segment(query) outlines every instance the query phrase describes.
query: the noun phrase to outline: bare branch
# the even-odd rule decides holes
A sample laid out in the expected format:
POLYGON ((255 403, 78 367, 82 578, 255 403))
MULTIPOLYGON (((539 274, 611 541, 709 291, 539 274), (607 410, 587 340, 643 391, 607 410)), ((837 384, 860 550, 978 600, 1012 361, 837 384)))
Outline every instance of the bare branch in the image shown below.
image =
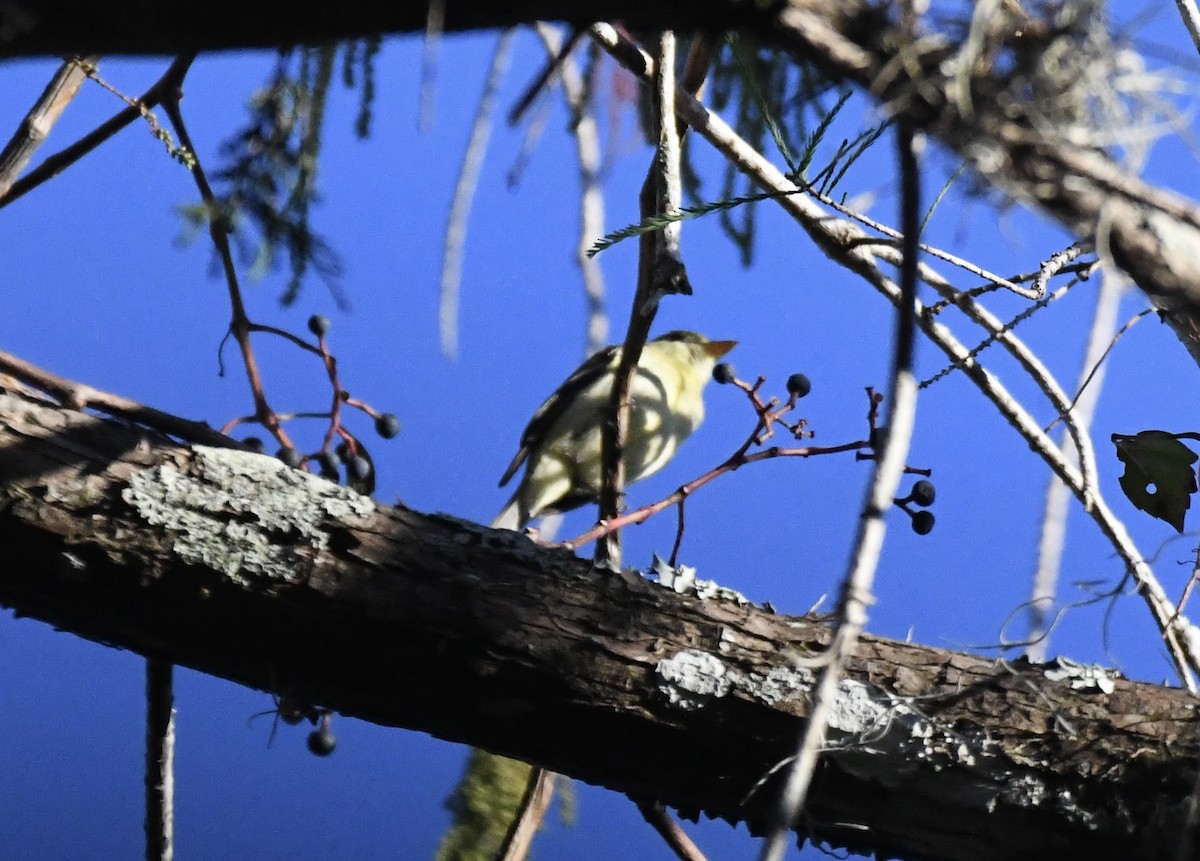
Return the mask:
POLYGON ((677 822, 670 815, 664 806, 659 802, 643 802, 637 804, 639 810, 647 822, 658 832, 680 861, 707 861, 706 857, 677 822))
POLYGON ((585 355, 591 355, 609 342, 609 322, 605 304, 605 284, 599 260, 587 253, 594 242, 605 233, 605 202, 600 176, 602 161, 598 128, 580 71, 571 53, 563 48, 561 37, 554 28, 543 22, 538 22, 537 30, 551 56, 557 58, 564 96, 571 115, 570 128, 575 140, 580 179, 580 225, 577 259, 582 272, 588 316, 585 331, 585 355))
POLYGON ((117 395, 59 376, 11 354, 0 351, 0 384, 4 384, 6 375, 28 386, 51 395, 71 409, 80 410, 90 409, 148 427, 187 441, 218 447, 241 447, 239 443, 220 433, 205 423, 182 418, 117 395))
POLYGON ((74 99, 87 76, 86 68, 94 65, 99 57, 93 56, 71 59, 64 62, 56 72, 38 99, 23 119, 13 136, 0 153, 0 202, 4 199, 13 184, 47 137, 69 103, 74 99))
POLYGON ((146 664, 146 688, 147 712, 145 766, 145 861, 172 861, 174 854, 174 822, 173 818, 174 780, 175 715, 173 695, 173 667, 170 662, 148 657, 146 664))
POLYGON ((422 52, 418 115, 418 127, 423 131, 429 130, 433 126, 436 95, 437 58, 445 26, 446 12, 446 0, 431 0, 428 5, 424 29, 424 38, 422 52))
POLYGON ((492 127, 492 118, 499 86, 507 69, 515 30, 510 29, 501 34, 495 47, 456 184, 443 242, 443 261, 440 284, 439 323, 443 354, 449 358, 457 357, 459 298, 468 221, 492 127))
POLYGON ((917 389, 912 369, 915 348, 920 220, 920 173, 912 130, 904 120, 895 125, 901 189, 900 221, 903 238, 899 294, 895 326, 892 375, 890 381, 888 430, 882 452, 877 456, 836 611, 837 630, 818 684, 813 709, 786 777, 772 825, 760 857, 764 861, 783 861, 788 834, 805 808, 813 776, 826 741, 830 717, 847 660, 867 622, 867 607, 874 602, 872 589, 886 531, 885 514, 891 506, 903 473, 915 422, 917 389))
MULTIPOLYGON (((1029 603, 1029 646, 1026 651, 1031 660, 1044 661, 1049 645, 1049 612, 1055 603, 1058 577, 1066 535, 1069 490, 1058 477, 1052 475, 1049 479, 1043 513, 1037 560, 1029 603)), ((1090 439, 1089 430, 1098 403, 1103 378, 1102 361, 1112 343, 1120 301, 1126 291, 1127 283, 1119 274, 1107 273, 1102 278, 1080 372, 1080 382, 1077 388, 1082 394, 1073 401, 1069 414, 1076 432, 1065 434, 1060 446, 1069 463, 1079 464, 1080 451, 1074 440, 1079 437, 1090 439)))
MULTIPOLYGON (((610 402, 611 417, 603 427, 603 480, 600 498, 600 518, 601 522, 619 517, 623 505, 626 474, 624 459, 632 406, 631 393, 640 357, 662 297, 671 292, 690 293, 678 247, 678 230, 674 242, 656 232, 640 236, 637 285, 619 363, 615 373, 610 402)), ((675 108, 675 38, 672 32, 659 33, 654 93, 658 138, 658 146, 640 194, 641 217, 645 218, 668 211, 662 208, 679 197, 679 142, 675 108)), ((620 567, 619 532, 613 532, 604 536, 596 548, 596 564, 620 567)))
POLYGON ((285 447, 294 448, 276 413, 268 403, 261 375, 251 341, 252 324, 246 311, 229 240, 228 214, 224 212, 209 183, 185 124, 180 107, 183 78, 179 77, 172 88, 162 94, 163 104, 182 146, 192 154, 191 172, 206 208, 210 235, 221 260, 231 307, 230 333, 239 346, 255 406, 255 419, 274 435, 285 447))
POLYGON ((157 105, 167 93, 178 87, 194 60, 194 55, 178 56, 160 79, 153 84, 137 101, 137 105, 128 106, 91 132, 64 149, 49 156, 25 176, 15 181, 7 191, 0 194, 0 208, 4 207, 58 174, 100 145, 118 132, 144 115, 145 111, 157 105))
POLYGON ((1194 0, 1176 0, 1176 4, 1186 28, 1198 52, 1200 52, 1200 13, 1194 0))

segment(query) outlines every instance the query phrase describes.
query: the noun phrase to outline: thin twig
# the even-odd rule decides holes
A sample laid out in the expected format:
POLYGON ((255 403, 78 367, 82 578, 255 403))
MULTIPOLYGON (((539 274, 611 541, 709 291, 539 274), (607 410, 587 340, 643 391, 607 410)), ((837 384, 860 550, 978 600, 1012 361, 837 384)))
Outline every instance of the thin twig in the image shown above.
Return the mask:
POLYGON ((478 106, 456 185, 443 241, 443 261, 440 284, 439 324, 443 354, 448 358, 456 357, 458 350, 458 328, 459 300, 467 225, 492 127, 492 116, 499 87, 508 65, 515 30, 510 28, 502 33, 497 41, 478 106))
MULTIPOLYGON (((1051 475, 1045 497, 1036 565, 1029 602, 1029 644, 1025 653, 1033 662, 1045 661, 1050 639, 1050 609, 1054 606, 1067 529, 1069 490, 1059 477, 1051 475)), ((1079 393, 1068 412, 1077 433, 1071 433, 1069 426, 1060 445, 1068 462, 1078 464, 1080 460, 1079 448, 1073 441, 1077 435, 1090 440, 1089 428, 1097 407, 1104 374, 1102 361, 1113 343, 1117 312, 1127 284, 1122 276, 1109 273, 1102 278, 1080 372, 1079 393)))
POLYGON ((509 829, 494 857, 496 861, 523 861, 528 856, 533 840, 543 821, 552 801, 557 775, 537 766, 533 766, 522 798, 518 807, 519 814, 510 825, 509 829))
POLYGON ((140 107, 126 107, 92 131, 69 146, 49 156, 27 174, 13 183, 6 193, 0 193, 0 208, 3 208, 61 172, 130 124, 142 117, 145 111, 159 104, 164 95, 178 88, 195 58, 195 54, 186 54, 175 58, 167 70, 137 101, 140 107))
POLYGON ((885 514, 891 506, 904 469, 914 425, 917 389, 912 371, 916 327, 920 209, 920 175, 911 128, 902 120, 896 127, 901 183, 900 223, 904 238, 900 274, 900 300, 898 304, 889 403, 888 433, 881 453, 877 456, 848 569, 841 588, 835 637, 827 652, 830 659, 822 671, 794 762, 789 766, 774 818, 760 857, 761 861, 782 861, 787 845, 787 836, 802 813, 816 765, 826 737, 830 712, 839 695, 840 678, 846 658, 852 653, 867 618, 866 608, 873 602, 872 588, 886 530, 885 514))
POLYGON ((146 664, 146 741, 144 782, 145 788, 145 861, 170 861, 173 857, 173 798, 174 782, 173 763, 175 740, 175 729, 173 697, 173 665, 158 658, 148 658, 146 664))
MULTIPOLYGON (((617 532, 625 527, 640 524, 664 510, 680 504, 694 492, 724 474, 735 471, 744 466, 781 457, 793 457, 806 458, 870 449, 869 440, 859 440, 838 445, 826 446, 783 447, 773 446, 751 454, 736 453, 720 464, 656 502, 643 506, 611 519, 601 521, 585 532, 559 545, 568 549, 575 549, 597 539, 617 532)), ((913 473, 926 474, 929 470, 918 470, 914 468, 913 473)))
MULTIPOLYGON (((240 448, 240 443, 218 432, 206 423, 190 420, 152 408, 135 401, 60 376, 8 353, 0 351, 0 375, 7 375, 32 387, 53 396, 65 405, 78 410, 89 409, 151 428, 190 442, 217 447, 240 448)), ((0 386, 5 381, 0 377, 0 386)))
POLYGON ((1196 49, 1200 53, 1200 13, 1194 0, 1176 0, 1176 4, 1185 25, 1196 49))
POLYGON ((671 817, 662 803, 641 801, 637 803, 638 809, 646 820, 661 836, 680 861, 707 861, 706 857, 676 821, 671 817))
MULTIPOLYGON (((810 434, 801 423, 789 424, 781 417, 795 406, 796 399, 794 395, 783 405, 777 408, 760 400, 758 390, 764 380, 761 376, 756 384, 751 385, 737 379, 733 382, 748 394, 757 414, 755 427, 740 446, 723 462, 660 500, 611 519, 604 519, 582 534, 559 545, 572 550, 629 526, 639 524, 672 506, 680 506, 680 532, 683 524, 682 509, 685 500, 694 492, 722 475, 735 471, 746 465, 781 457, 797 457, 804 458, 870 449, 872 444, 867 439, 831 446, 806 446, 797 448, 771 447, 748 455, 751 447, 760 444, 771 435, 773 424, 783 424, 796 439, 810 434)), ((672 552, 672 565, 678 550, 678 540, 672 552)), ((909 471, 924 473, 928 471, 913 469, 909 471)))
POLYGON ((550 54, 546 65, 540 73, 523 92, 507 116, 508 125, 515 125, 519 123, 526 112, 540 94, 552 85, 555 77, 561 74, 563 67, 580 40, 586 34, 583 29, 573 28, 564 45, 556 30, 552 30, 546 22, 538 21, 535 26, 539 34, 548 47, 550 54), (554 33, 553 40, 554 47, 550 49, 551 40, 547 39, 546 30, 554 33))
POLYGON ((577 257, 583 277, 587 311, 585 354, 590 355, 608 343, 609 321, 605 304, 605 285, 600 262, 587 252, 597 238, 604 236, 605 202, 600 177, 602 158, 597 123, 577 64, 569 52, 563 52, 559 33, 548 24, 539 21, 537 29, 550 54, 562 57, 560 72, 564 96, 572 116, 571 128, 576 144, 580 181, 580 229, 577 257))
POLYGON ((207 210, 210 235, 221 260, 231 307, 230 333, 239 346, 255 406, 254 418, 275 437, 284 447, 295 448, 267 400, 260 371, 250 338, 253 325, 246 312, 229 241, 228 217, 217 200, 206 175, 183 118, 180 107, 182 78, 172 90, 162 94, 163 106, 169 117, 182 146, 192 154, 191 173, 207 210))
POLYGON ((9 142, 0 153, 0 199, 3 199, 40 146, 44 143, 53 127, 67 107, 77 94, 87 76, 87 69, 94 66, 99 56, 68 59, 61 65, 37 100, 24 117, 9 142))
MULTIPOLYGON (((1155 312, 1155 308, 1147 308, 1136 313, 1114 333, 1101 355, 1095 360, 1077 388, 1076 393, 1069 403, 1069 408, 1073 410, 1094 378, 1099 372, 1105 360, 1116 344, 1137 322, 1155 312)), ((1047 432, 1064 417, 1060 415, 1046 428, 1047 432)))
MULTIPOLYGON (((600 518, 601 522, 619 517, 623 504, 626 475, 624 456, 632 408, 631 394, 639 360, 662 297, 682 271, 677 242, 666 249, 668 257, 660 256, 664 246, 657 233, 640 236, 638 279, 620 360, 616 369, 610 401, 611 418, 603 427, 602 458, 602 486, 600 498, 600 518), (669 274, 663 270, 673 263, 675 268, 669 274)), ((658 129, 658 146, 640 194, 641 216, 645 218, 664 211, 660 207, 672 197, 667 188, 674 185, 677 193, 679 178, 679 142, 675 111, 675 82, 674 73, 675 41, 673 33, 659 33, 657 67, 661 73, 655 76, 654 103, 658 129)), ((620 565, 619 532, 611 532, 598 542, 595 555, 596 565, 615 567, 620 565)))
MULTIPOLYGON (((942 249, 923 243, 919 243, 920 251, 934 257, 938 258, 1025 298, 1032 299, 1040 298, 1041 293, 1034 289, 1024 288, 1012 280, 999 275, 942 249)), ((889 226, 851 208, 813 187, 808 187, 806 191, 827 206, 898 242, 904 240, 901 232, 889 226)))
POLYGON ((418 129, 424 133, 433 127, 436 90, 437 60, 444 29, 446 5, 446 0, 430 0, 428 7, 422 52, 418 115, 418 129))
MULTIPOLYGON (((660 107, 658 118, 659 143, 656 155, 657 165, 654 175, 655 200, 653 210, 654 214, 668 214, 678 212, 682 205, 681 137, 681 129, 676 117, 675 104, 676 85, 675 74, 676 40, 674 32, 661 33, 656 80, 656 102, 660 107)), ((689 292, 680 249, 682 222, 674 221, 653 234, 654 254, 651 284, 656 293, 689 292)))
POLYGON ((531 162, 535 151, 545 131, 550 112, 548 104, 543 102, 539 107, 526 127, 519 150, 514 157, 505 177, 506 188, 513 189, 518 187, 522 181, 525 173, 531 162))
POLYGON ((1089 253, 1093 250, 1091 242, 1075 242, 1066 248, 1050 256, 1039 269, 1032 283, 1032 289, 1039 298, 1044 293, 1048 282, 1066 266, 1085 253, 1089 253))

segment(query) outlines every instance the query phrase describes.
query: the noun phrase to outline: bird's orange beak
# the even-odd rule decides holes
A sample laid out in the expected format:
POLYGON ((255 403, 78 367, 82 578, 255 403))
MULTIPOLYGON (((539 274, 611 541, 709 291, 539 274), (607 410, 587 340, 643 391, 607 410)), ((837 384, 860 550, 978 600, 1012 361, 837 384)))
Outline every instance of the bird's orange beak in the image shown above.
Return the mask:
POLYGON ((725 340, 723 341, 709 341, 703 348, 706 354, 715 359, 721 358, 736 346, 738 342, 733 340, 725 340))

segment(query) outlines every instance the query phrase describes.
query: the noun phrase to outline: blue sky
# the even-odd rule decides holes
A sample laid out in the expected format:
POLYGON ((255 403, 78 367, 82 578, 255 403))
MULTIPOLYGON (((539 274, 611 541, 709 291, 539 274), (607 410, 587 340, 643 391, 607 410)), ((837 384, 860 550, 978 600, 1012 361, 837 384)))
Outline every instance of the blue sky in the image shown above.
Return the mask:
MULTIPOLYGON (((417 131, 419 42, 389 40, 380 57, 375 130, 365 143, 352 135, 356 96, 338 89, 330 102, 315 224, 342 256, 350 311, 339 311, 320 282, 312 279, 294 308, 279 307, 283 276, 271 276, 246 290, 253 319, 302 333, 310 313, 329 315, 343 383, 354 395, 399 415, 403 433, 390 443, 372 437, 368 419, 349 419, 372 443, 383 500, 488 522, 508 496, 495 486, 532 411, 581 358, 585 306, 575 263, 577 168, 556 94, 544 139, 517 189, 504 183, 522 134, 497 128, 472 215, 462 290, 460 356, 447 361, 438 347, 437 286, 446 211, 494 36, 450 38, 442 48, 433 128, 417 131)), ((217 426, 251 408, 233 350, 225 378, 218 377, 217 350, 228 319, 224 286, 210 276, 207 238, 183 246, 176 207, 196 198, 191 178, 136 124, 69 171, 0 213, 0 347, 61 374, 217 426)), ((339 751, 324 761, 306 753, 303 729, 281 726, 272 745, 269 696, 183 670, 177 679, 179 719, 177 857, 338 858, 429 858, 447 818, 440 804, 458 776, 465 749, 427 736, 338 719, 339 751)), ((0 760, 0 843, 11 857, 135 857, 141 850, 142 659, 0 614, 0 723, 10 734, 0 760)), ((1046 470, 960 373, 923 392, 911 462, 935 470, 937 528, 927 538, 913 535, 902 513, 893 510, 868 630, 950 649, 992 643, 1029 590, 1046 470)), ((865 386, 886 384, 892 321, 883 299, 822 256, 780 211, 762 207, 755 265, 745 270, 711 217, 686 223, 682 243, 696 293, 664 302, 657 329, 691 328, 741 343, 729 357, 744 378, 767 375, 767 391, 781 395, 789 373, 806 372, 814 386, 801 411, 827 445, 864 435, 865 386)), ((802 612, 838 587, 869 469, 845 457, 768 461, 722 479, 690 499, 683 560, 707 576, 785 611, 802 612)), ((1147 428, 1195 429, 1195 366, 1167 328, 1148 317, 1114 350, 1095 437, 1147 428)), ((1015 207, 996 208, 954 192, 930 224, 928 239, 1003 274, 1025 271, 1072 240, 1052 225, 1015 207)), ((1069 613, 1050 653, 1109 664, 1152 681, 1172 675, 1144 607, 1127 597, 1117 602, 1105 636, 1103 604, 1069 613)), ((671 857, 624 797, 580 786, 577 826, 553 825, 534 850, 540 858, 671 857)), ((245 121, 244 101, 272 67, 270 55, 201 57, 187 80, 184 109, 202 158, 211 170, 221 141, 245 121)), ((709 418, 668 469, 634 488, 633 503, 655 500, 725 458, 754 426, 743 397, 731 387, 708 389, 709 418)), ((1018 330, 1071 388, 1096 284, 1083 284, 1018 330)), ((328 399, 319 364, 276 340, 257 340, 272 403, 284 411, 323 409, 328 399)), ((1064 602, 1083 597, 1073 581, 1117 582, 1122 568, 1093 526, 1075 510, 1062 580, 1064 602)), ((647 162, 626 107, 606 188, 609 229, 636 221, 636 191, 647 162)), ((0 129, 13 129, 55 66, 47 61, 0 65, 0 129)), ((1120 499, 1110 445, 1098 442, 1103 489, 1148 555, 1173 533, 1120 499)), ((892 155, 889 141, 850 174, 848 191, 877 195, 872 215, 892 221, 892 155)), ((110 94, 90 85, 54 130, 47 152, 68 143, 120 107, 110 94)), ((602 254, 615 333, 621 333, 632 289, 636 242, 602 254)), ((626 534, 626 561, 641 566, 670 549, 676 520, 670 513, 626 534)), ((1185 149, 1157 147, 1147 173, 1185 194, 1197 184, 1196 160, 1185 149)), ((162 60, 105 61, 104 76, 126 92, 139 93, 166 68, 162 60)), ((748 857, 757 850, 740 831, 712 822, 693 831, 712 857, 748 857)), ((501 98, 510 105, 540 62, 537 42, 523 34, 501 98)), ((1166 548, 1158 570, 1172 595, 1184 586, 1189 542, 1166 548)), ((927 187, 936 191, 956 163, 931 146, 927 187)), ((1010 364, 990 350, 983 356, 1025 398, 1034 393, 1010 364)), ((1188 51, 1176 21, 1160 21, 1154 37, 1188 51)), ((941 355, 922 342, 918 361, 925 376, 942 367, 941 355)), ((696 146, 713 197, 717 161, 696 146)), ((312 450, 323 428, 313 423, 293 430, 312 450)), ((1145 305, 1135 292, 1122 304, 1122 321, 1145 305)), ((568 517, 567 534, 586 529, 590 514, 568 517)), ((1000 298, 1002 317, 1020 310, 1020 300, 1000 298)), ((977 281, 939 264, 964 288, 977 281)))

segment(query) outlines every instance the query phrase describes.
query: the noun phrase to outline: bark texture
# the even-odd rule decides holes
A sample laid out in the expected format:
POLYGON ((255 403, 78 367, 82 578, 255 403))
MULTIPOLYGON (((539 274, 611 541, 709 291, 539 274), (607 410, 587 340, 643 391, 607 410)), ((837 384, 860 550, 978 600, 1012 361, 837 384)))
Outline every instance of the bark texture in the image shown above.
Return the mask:
MULTIPOLYGON (((387 725, 416 729, 517 757, 644 799, 660 800, 683 811, 761 824, 773 793, 775 768, 790 754, 809 708, 816 660, 831 632, 821 619, 784 616, 728 598, 681 595, 630 572, 600 572, 572 554, 464 521, 387 507, 261 456, 226 449, 184 448, 145 432, 0 390, 0 603, 77 634, 387 725)), ((830 749, 822 762, 799 834, 856 850, 914 858, 1156 858, 1198 839, 1188 820, 1199 755, 1194 701, 1183 692, 1050 665, 1016 664, 866 636, 852 659, 834 709, 830 749)))

